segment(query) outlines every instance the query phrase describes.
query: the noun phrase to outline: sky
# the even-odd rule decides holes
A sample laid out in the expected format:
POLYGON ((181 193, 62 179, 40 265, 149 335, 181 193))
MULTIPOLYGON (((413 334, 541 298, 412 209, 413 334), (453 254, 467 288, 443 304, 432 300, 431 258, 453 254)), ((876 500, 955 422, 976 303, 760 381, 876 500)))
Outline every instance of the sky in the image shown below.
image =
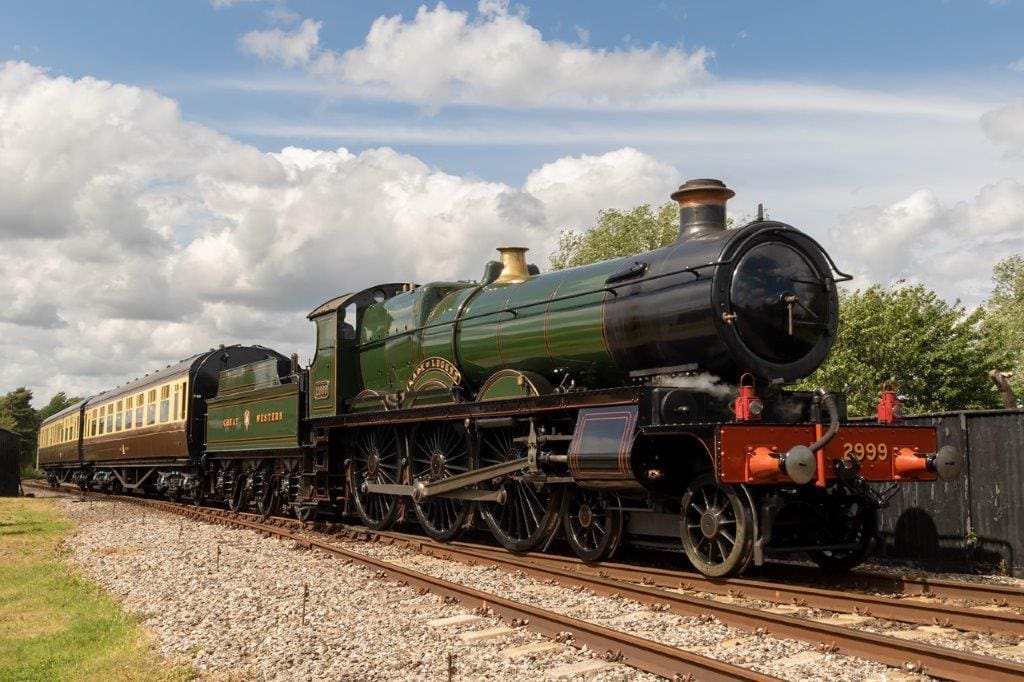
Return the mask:
POLYGON ((0 9, 0 390, 26 385, 37 393, 37 406, 59 390, 81 395, 98 392, 220 343, 261 343, 306 360, 313 354, 313 331, 304 314, 334 295, 385 281, 477 278, 498 245, 519 244, 544 268, 563 228, 588 229, 601 209, 660 203, 687 177, 717 177, 736 191, 729 213, 741 220, 763 203, 770 217, 793 224, 822 242, 858 287, 907 280, 975 308, 990 291, 992 265, 1024 246, 1024 0, 966 0, 844 3, 758 2, 505 3, 498 0, 441 3, 218 0, 66 3, 37 0, 0 9))

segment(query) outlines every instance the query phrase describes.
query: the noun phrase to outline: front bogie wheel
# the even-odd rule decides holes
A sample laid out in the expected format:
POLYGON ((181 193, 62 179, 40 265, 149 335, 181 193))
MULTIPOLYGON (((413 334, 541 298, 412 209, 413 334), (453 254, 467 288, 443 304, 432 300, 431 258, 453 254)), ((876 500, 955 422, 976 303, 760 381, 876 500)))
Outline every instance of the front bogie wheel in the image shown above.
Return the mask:
POLYGON ((680 528, 683 547, 688 558, 695 568, 709 577, 724 577, 741 573, 751 561, 753 546, 753 511, 745 495, 735 486, 718 482, 713 472, 696 477, 687 487, 680 504, 680 528))
POLYGON ((563 529, 568 543, 579 558, 588 563, 597 562, 612 557, 620 544, 623 526, 623 516, 617 499, 612 495, 603 491, 591 490, 578 486, 568 494, 563 524, 563 529))

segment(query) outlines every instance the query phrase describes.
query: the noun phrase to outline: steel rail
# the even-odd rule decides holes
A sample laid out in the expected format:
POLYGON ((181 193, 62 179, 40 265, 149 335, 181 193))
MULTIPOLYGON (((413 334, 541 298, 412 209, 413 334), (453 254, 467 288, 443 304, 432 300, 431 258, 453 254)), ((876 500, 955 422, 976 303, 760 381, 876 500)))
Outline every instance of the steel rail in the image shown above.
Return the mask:
MULTIPOLYGON (((473 563, 490 563, 544 580, 553 580, 564 585, 588 589, 599 594, 621 596, 646 604, 656 604, 680 615, 701 616, 711 612, 724 623, 759 634, 793 638, 816 644, 820 650, 837 652, 943 678, 958 679, 1015 680, 1024 678, 1024 664, 828 624, 682 594, 651 586, 584 573, 552 564, 565 560, 548 558, 551 565, 536 561, 536 556, 516 556, 493 548, 465 543, 438 544, 426 538, 398 533, 372 531, 342 524, 307 524, 281 517, 270 519, 273 525, 246 520, 242 517, 262 518, 255 514, 193 508, 167 502, 137 498, 120 498, 180 513, 196 512, 224 522, 245 524, 266 532, 283 532, 304 542, 316 540, 279 530, 284 526, 301 526, 313 531, 335 531, 339 536, 364 540, 377 539, 387 542, 400 542, 439 557, 473 563)), ((637 568, 620 565, 637 573, 637 568)))
MULTIPOLYGON (((572 556, 557 556, 535 552, 522 555, 560 564, 569 568, 605 574, 614 578, 644 582, 644 577, 656 585, 706 591, 726 595, 747 589, 749 597, 776 601, 780 596, 790 598, 792 590, 812 588, 827 591, 830 596, 838 591, 865 590, 905 596, 937 597, 1019 608, 1024 608, 1024 591, 1016 586, 929 577, 912 577, 857 571, 842 575, 829 575, 798 565, 776 563, 766 565, 762 570, 777 581, 758 580, 746 578, 711 579, 697 572, 614 562, 587 564, 572 556), (770 598, 767 592, 754 590, 781 591, 780 595, 770 598), (641 578, 630 578, 639 572, 644 573, 641 578), (807 579, 810 571, 815 578, 807 579)), ((297 527, 320 528, 333 532, 340 528, 423 543, 433 542, 423 536, 391 531, 372 531, 357 525, 322 521, 302 522, 289 517, 276 516, 272 522, 293 524, 297 527)), ((1003 619, 1009 633, 1019 633, 1015 621, 1024 619, 1017 615, 1003 619)), ((496 550, 495 546, 461 542, 441 546, 448 547, 454 545, 496 550)), ((889 616, 873 611, 875 617, 905 620, 902 616, 889 616)), ((1002 632, 999 626, 991 628, 987 622, 980 630, 1002 632)), ((960 629, 973 630, 969 620, 965 619, 960 629)), ((49 485, 26 482, 29 487, 36 485, 51 491, 49 485)), ((263 518, 259 514, 239 512, 257 518, 263 518)), ((997 612, 984 611, 986 619, 997 612)), ((925 609, 930 605, 920 602, 925 609)))
MULTIPOLYGON (((440 558, 472 563, 491 563, 509 570, 518 570, 541 580, 554 579, 561 584, 589 589, 599 594, 623 596, 645 604, 668 606, 669 610, 685 615, 705 615, 710 610, 724 622, 744 629, 807 641, 823 649, 874 660, 893 666, 946 678, 1021 679, 1024 675, 1024 665, 1003 659, 978 655, 804 619, 667 591, 663 588, 635 583, 636 578, 643 579, 649 570, 662 576, 672 576, 678 583, 667 587, 694 589, 678 582, 679 572, 618 564, 589 566, 574 558, 543 556, 535 553, 517 556, 493 547, 460 542, 443 544, 416 535, 363 529, 342 524, 314 524, 311 530, 321 530, 356 539, 398 542, 440 558)), ((963 613, 958 623, 974 625, 980 631, 1000 631, 999 627, 977 627, 984 618, 992 619, 994 613, 944 607, 937 611, 934 604, 901 605, 900 615, 912 622, 944 624, 936 614, 963 613)), ((802 595, 805 588, 740 579, 717 582, 692 573, 687 578, 700 578, 707 584, 735 592, 737 584, 756 586, 768 601, 780 600, 766 591, 772 589, 802 595)), ((1018 614, 998 614, 1005 629, 1018 628, 1023 620, 1018 614)), ((861 606, 860 595, 848 593, 846 605, 861 606)), ((835 594, 826 590, 816 589, 816 599, 835 594)), ((887 599, 864 595, 872 604, 887 599)), ((833 603, 823 607, 835 611, 837 604, 833 603)), ((292 524, 292 520, 281 518, 278 523, 292 524)))
MULTIPOLYGON (((665 588, 691 590, 739 598, 748 598, 833 611, 849 612, 864 616, 927 625, 939 625, 966 631, 1024 636, 1024 615, 1011 611, 1001 612, 951 605, 899 600, 892 597, 837 590, 810 585, 771 582, 744 578, 717 580, 696 573, 618 563, 587 564, 574 557, 561 557, 531 553, 524 556, 532 561, 589 575, 665 588)), ((480 553, 502 554, 497 548, 469 543, 451 543, 480 553)), ((448 549, 451 545, 430 543, 434 551, 448 549)), ((408 541, 418 540, 421 545, 428 546, 421 538, 410 536, 408 541)))
POLYGON ((248 519, 239 514, 152 499, 121 496, 100 496, 92 493, 97 497, 111 501, 124 501, 199 520, 255 531, 265 536, 286 539, 308 549, 315 549, 347 559, 380 572, 389 580, 454 599, 470 609, 487 608, 511 623, 524 626, 530 630, 579 648, 585 646, 594 651, 605 651, 604 660, 615 662, 670 679, 694 679, 714 682, 739 680, 757 682, 771 682, 779 679, 756 671, 544 609, 525 604, 349 550, 334 544, 289 531, 280 523, 270 524, 248 519))
MULTIPOLYGON (((872 660, 910 671, 923 672, 932 676, 951 679, 1024 680, 1024 664, 926 644, 722 602, 716 602, 663 589, 540 564, 527 557, 520 557, 496 550, 482 551, 461 546, 439 545, 435 557, 493 563, 511 570, 518 570, 541 580, 553 579, 566 586, 588 589, 598 594, 620 596, 646 604, 658 604, 679 615, 698 616, 710 613, 726 624, 746 630, 782 638, 793 638, 817 645, 819 649, 872 660)), ((430 542, 424 541, 421 545, 429 548, 430 542)))

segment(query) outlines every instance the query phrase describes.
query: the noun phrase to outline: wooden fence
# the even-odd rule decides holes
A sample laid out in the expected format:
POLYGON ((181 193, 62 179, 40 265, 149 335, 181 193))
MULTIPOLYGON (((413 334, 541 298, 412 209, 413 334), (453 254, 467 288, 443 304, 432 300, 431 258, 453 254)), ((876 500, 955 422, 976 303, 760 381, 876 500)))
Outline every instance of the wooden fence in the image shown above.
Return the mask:
POLYGON ((881 517, 884 552, 889 556, 913 559, 927 565, 952 569, 981 565, 996 567, 1018 575, 1024 574, 1024 410, 954 412, 916 415, 905 420, 907 424, 932 425, 939 427, 939 445, 952 444, 965 454, 964 473, 957 481, 949 482, 903 484, 881 517))

